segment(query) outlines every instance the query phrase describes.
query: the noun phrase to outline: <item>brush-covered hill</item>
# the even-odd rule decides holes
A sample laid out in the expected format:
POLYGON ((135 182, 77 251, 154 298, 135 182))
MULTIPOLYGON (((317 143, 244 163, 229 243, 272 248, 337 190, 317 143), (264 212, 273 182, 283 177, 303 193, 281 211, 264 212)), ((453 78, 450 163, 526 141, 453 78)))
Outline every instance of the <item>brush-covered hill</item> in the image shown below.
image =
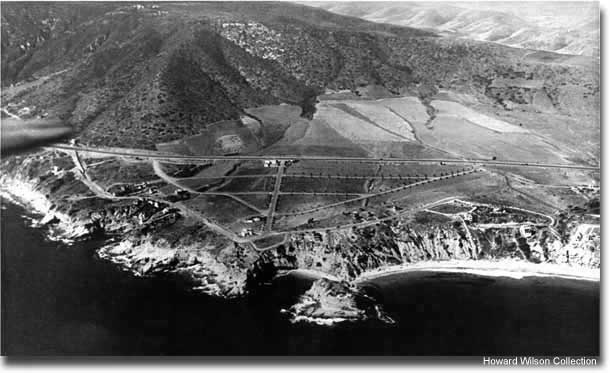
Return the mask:
POLYGON ((157 144, 200 133, 213 122, 238 119, 247 113, 245 109, 265 105, 288 103, 299 105, 305 118, 313 117, 315 97, 329 91, 358 90, 364 87, 378 87, 390 95, 409 94, 418 96, 426 103, 440 88, 463 92, 500 107, 531 105, 596 123, 599 103, 598 62, 593 59, 505 47, 500 45, 439 36, 429 31, 371 22, 307 6, 285 3, 262 3, 211 2, 207 3, 70 3, 5 3, 2 7, 2 103, 10 111, 32 116, 59 117, 76 127, 83 142, 98 145, 152 148, 157 144))

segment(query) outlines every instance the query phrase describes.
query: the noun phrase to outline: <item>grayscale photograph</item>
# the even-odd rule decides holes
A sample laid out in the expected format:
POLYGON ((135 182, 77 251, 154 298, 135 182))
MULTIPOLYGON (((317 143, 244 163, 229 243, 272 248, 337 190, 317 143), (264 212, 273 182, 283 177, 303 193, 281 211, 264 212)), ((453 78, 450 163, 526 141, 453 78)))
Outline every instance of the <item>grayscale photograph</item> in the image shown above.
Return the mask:
POLYGON ((1 214, 1 352, 3 356, 85 356, 322 357, 379 356, 409 358, 471 357, 479 365, 595 366, 600 354, 600 186, 601 182, 600 93, 600 4, 596 1, 472 2, 353 1, 157 2, 1 2, 1 145, 0 174, 1 214))

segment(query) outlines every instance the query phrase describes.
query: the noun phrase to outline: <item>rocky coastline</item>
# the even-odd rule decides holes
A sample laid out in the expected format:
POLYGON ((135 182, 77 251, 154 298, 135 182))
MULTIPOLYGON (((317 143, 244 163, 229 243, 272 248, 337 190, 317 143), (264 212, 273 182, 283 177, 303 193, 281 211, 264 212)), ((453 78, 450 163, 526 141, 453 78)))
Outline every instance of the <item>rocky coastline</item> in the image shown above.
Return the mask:
MULTIPOLYGON (((307 270, 320 276, 295 305, 285 310, 294 322, 306 321, 322 325, 374 318, 387 322, 391 321, 374 299, 362 291, 361 284, 376 277, 402 271, 447 271, 475 273, 486 276, 564 276, 599 281, 599 231, 591 233, 590 225, 571 222, 560 236, 541 224, 537 230, 526 235, 517 227, 482 222, 467 224, 462 220, 430 221, 428 215, 394 220, 363 228, 290 235, 285 243, 271 250, 260 252, 217 236, 162 203, 142 198, 117 202, 88 195, 79 200, 61 194, 54 181, 67 177, 73 170, 61 170, 50 175, 27 177, 34 172, 18 167, 2 174, 0 184, 3 198, 23 204, 42 217, 35 223, 49 228, 50 236, 67 241, 85 238, 93 234, 102 234, 117 237, 98 250, 99 256, 116 264, 138 276, 146 276, 164 272, 181 274, 191 278, 195 290, 211 295, 225 297, 243 296, 255 287, 272 279, 280 273, 292 270, 307 270)), ((502 214, 515 213, 505 209, 502 214)))

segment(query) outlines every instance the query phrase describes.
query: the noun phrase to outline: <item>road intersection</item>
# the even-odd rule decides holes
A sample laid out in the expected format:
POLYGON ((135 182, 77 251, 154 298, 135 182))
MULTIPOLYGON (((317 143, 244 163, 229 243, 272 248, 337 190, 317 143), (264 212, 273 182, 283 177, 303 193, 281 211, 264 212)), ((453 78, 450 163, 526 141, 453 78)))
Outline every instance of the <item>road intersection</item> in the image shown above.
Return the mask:
MULTIPOLYGON (((108 149, 69 145, 54 145, 51 149, 63 151, 71 155, 81 179, 97 196, 108 199, 125 199, 127 198, 114 196, 89 178, 86 172, 87 165, 82 162, 81 154, 96 154, 150 161, 157 176, 166 182, 180 189, 196 194, 220 195, 236 200, 262 216, 266 216, 264 228, 260 234, 247 237, 242 237, 222 226, 200 213, 179 202, 169 202, 170 205, 178 209, 185 215, 197 218, 213 230, 237 243, 252 245, 257 251, 270 249, 286 241, 288 235, 292 234, 314 232, 324 228, 277 230, 273 229, 274 216, 300 215, 338 206, 348 203, 402 191, 414 186, 448 178, 450 176, 433 177, 420 180, 404 185, 375 193, 363 193, 281 192, 282 178, 286 176, 299 177, 299 175, 286 173, 288 161, 300 160, 321 161, 368 162, 387 163, 411 163, 470 164, 472 168, 458 172, 450 177, 465 175, 477 171, 479 166, 488 165, 506 165, 515 167, 537 167, 560 168, 599 171, 597 167, 568 164, 551 164, 475 159, 419 159, 385 158, 328 157, 310 156, 193 156, 164 154, 159 152, 108 149), (179 180, 191 178, 173 178, 166 174, 161 166, 161 162, 168 161, 188 160, 192 162, 222 160, 251 160, 264 161, 271 159, 277 161, 278 166, 276 174, 248 175, 254 177, 275 177, 275 181, 273 191, 245 191, 239 192, 197 191, 185 186, 179 180), (357 195, 357 197, 299 212, 276 214, 276 208, 280 195, 357 195), (261 209, 239 197, 241 195, 271 195, 271 201, 267 209, 261 209), (260 248, 253 242, 275 236, 283 236, 283 241, 260 248)), ((381 222, 397 218, 417 210, 425 210, 436 205, 455 200, 457 196, 443 199, 379 218, 340 225, 327 229, 345 229, 360 228, 377 224, 381 222)), ((409 177, 391 176, 387 179, 409 179, 409 177)), ((163 203, 169 203, 153 196, 145 196, 163 203)), ((331 175, 340 178, 343 176, 331 175)))

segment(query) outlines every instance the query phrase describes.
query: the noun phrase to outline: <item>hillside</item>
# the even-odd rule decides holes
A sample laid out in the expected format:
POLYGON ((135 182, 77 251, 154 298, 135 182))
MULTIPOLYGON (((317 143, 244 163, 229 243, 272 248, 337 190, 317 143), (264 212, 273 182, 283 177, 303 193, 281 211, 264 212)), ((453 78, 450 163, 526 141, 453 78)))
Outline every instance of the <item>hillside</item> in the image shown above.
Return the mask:
MULTIPOLYGON (((375 318, 390 322, 373 295, 366 306, 357 303, 359 281, 399 268, 415 270, 440 264, 454 272, 507 269, 510 276, 559 275, 598 281, 600 262, 600 76, 599 58, 512 47, 457 35, 364 20, 312 7, 282 2, 138 3, 2 3, 2 129, 28 118, 37 123, 67 123, 76 133, 71 141, 0 159, 0 194, 42 214, 35 226, 68 243, 93 237, 97 255, 138 276, 177 275, 196 292, 230 298, 254 295, 277 276, 291 270, 306 270, 328 278, 310 288, 295 306, 287 308, 286 317, 330 325, 336 321, 375 318)), ((423 14, 422 22, 444 23, 447 10, 440 6, 437 14, 423 14)), ((511 24, 518 21, 499 18, 493 22, 511 24)))
MULTIPOLYGON (((285 103, 301 106, 302 117, 313 118, 316 96, 329 92, 365 90, 368 97, 404 95, 419 96, 426 105, 441 89, 462 92, 491 107, 511 108, 517 105, 533 112, 550 112, 579 120, 584 128, 596 128, 599 102, 598 63, 595 59, 550 53, 543 53, 450 37, 441 37, 431 32, 405 27, 370 22, 303 5, 258 2, 254 3, 167 3, 135 5, 114 3, 68 6, 56 3, 6 4, 2 7, 2 102, 13 112, 21 111, 30 116, 59 117, 78 129, 83 143, 155 149, 155 145, 198 134, 212 123, 245 117, 247 108, 285 103)), ((266 133, 282 131, 287 127, 265 128, 266 133)))
POLYGON ((427 29, 446 34, 451 34, 477 40, 494 42, 510 46, 563 53, 599 57, 599 11, 597 2, 552 2, 547 3, 535 2, 508 3, 454 2, 449 3, 427 2, 315 2, 312 4, 335 13, 359 17, 372 21, 427 29))

